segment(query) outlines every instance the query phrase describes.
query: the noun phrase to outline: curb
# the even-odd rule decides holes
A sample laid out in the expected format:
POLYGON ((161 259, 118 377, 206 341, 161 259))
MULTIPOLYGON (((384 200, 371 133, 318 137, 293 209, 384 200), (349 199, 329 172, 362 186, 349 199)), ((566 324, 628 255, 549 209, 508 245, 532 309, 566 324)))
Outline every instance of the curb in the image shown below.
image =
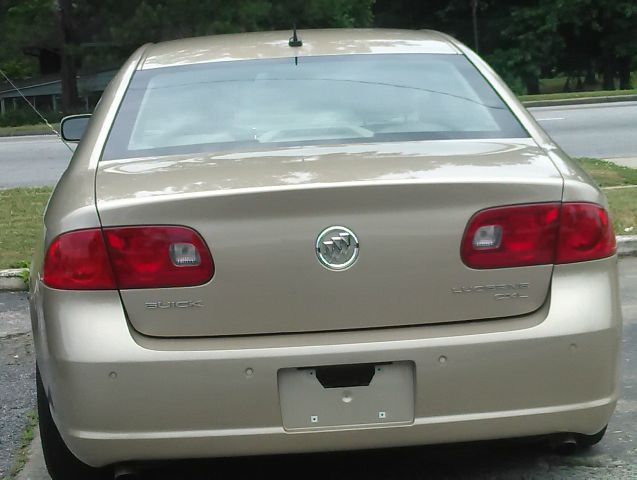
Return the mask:
MULTIPOLYGON (((24 268, 20 268, 18 269, 12 269, 0 270, 0 291, 24 291, 28 290, 28 285, 26 285, 22 278, 23 272, 28 272, 28 269, 24 268)), ((621 235, 617 237, 617 253, 619 257, 637 256, 637 235, 621 235)))
POLYGON ((19 268, 13 269, 0 270, 0 291, 23 291, 28 290, 28 287, 23 280, 22 276, 24 273, 30 271, 26 268, 19 268))
POLYGON ((54 132, 50 131, 33 131, 19 132, 10 134, 6 134, 0 133, 0 138, 12 138, 30 136, 55 136, 54 132))
POLYGON ((526 108, 558 106, 579 105, 596 104, 609 103, 637 101, 637 95, 631 95, 621 95, 597 97, 589 97, 573 98, 549 100, 534 100, 522 101, 522 103, 526 108))
POLYGON ((19 473, 15 476, 15 480, 50 480, 46 467, 40 439, 39 427, 35 427, 33 439, 28 449, 27 456, 27 461, 19 473))
POLYGON ((618 256, 622 257, 631 256, 637 256, 637 235, 622 235, 617 237, 617 248, 618 256))

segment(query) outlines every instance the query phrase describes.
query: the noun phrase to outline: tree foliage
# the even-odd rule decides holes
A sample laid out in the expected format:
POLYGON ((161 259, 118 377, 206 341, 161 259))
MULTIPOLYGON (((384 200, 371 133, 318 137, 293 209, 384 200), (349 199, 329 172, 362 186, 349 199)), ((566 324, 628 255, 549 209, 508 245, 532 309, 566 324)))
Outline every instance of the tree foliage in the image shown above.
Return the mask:
POLYGON ((50 45, 55 45, 53 14, 53 3, 49 0, 0 0, 0 67, 9 75, 15 78, 22 78, 37 72, 37 63, 34 58, 23 54, 23 49, 37 44, 50 45))
MULTIPOLYGON (((542 76, 563 75, 591 80, 598 74, 603 75, 605 88, 630 88, 630 71, 637 67, 637 1, 631 0, 477 0, 477 20, 480 42, 480 52, 517 91, 534 93, 538 88, 538 79, 542 76)), ((380 26, 397 26, 405 28, 433 28, 447 31, 471 46, 475 46, 471 14, 472 0, 377 0, 375 8, 375 23, 380 26)))
POLYGON ((95 71, 117 67, 132 50, 145 43, 192 36, 260 30, 290 29, 295 22, 300 28, 365 27, 431 28, 448 32, 473 47, 479 38, 480 52, 517 91, 535 92, 538 88, 538 79, 543 76, 564 75, 577 79, 566 87, 579 88, 580 84, 602 78, 606 88, 630 88, 630 70, 637 67, 637 2, 633 0, 306 0, 196 0, 0 0, 0 67, 15 78, 23 78, 39 74, 37 60, 24 53, 41 46, 60 53, 67 61, 67 77, 74 77, 74 68, 95 71), (60 30, 59 8, 63 5, 64 25, 60 30))

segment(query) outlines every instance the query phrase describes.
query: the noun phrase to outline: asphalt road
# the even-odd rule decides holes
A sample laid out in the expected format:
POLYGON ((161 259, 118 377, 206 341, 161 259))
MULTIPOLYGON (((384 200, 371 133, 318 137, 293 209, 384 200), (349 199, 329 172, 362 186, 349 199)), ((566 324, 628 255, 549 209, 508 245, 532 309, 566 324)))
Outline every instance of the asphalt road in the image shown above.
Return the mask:
POLYGON ((0 292, 0 480, 6 477, 14 460, 16 449, 20 445, 21 434, 27 422, 27 413, 35 408, 35 391, 34 387, 35 377, 34 367, 35 363, 26 297, 25 293, 0 292))
POLYGON ((5 188, 25 186, 37 186, 54 185, 67 167, 71 157, 71 151, 56 137, 52 135, 42 135, 40 136, 8 137, 0 137, 0 188, 5 188))
POLYGON ((603 104, 537 108, 529 109, 542 126, 563 149, 570 155, 579 157, 584 156, 604 158, 633 157, 637 156, 637 102, 620 102, 603 104))
MULTIPOLYGON (((540 123, 565 150, 571 156, 588 156, 606 158, 637 157, 637 101, 617 103, 561 107, 551 107, 532 109, 531 113, 538 119, 540 123)), ((23 186, 53 185, 67 166, 72 153, 60 140, 52 136, 30 136, 28 137, 8 137, 0 138, 0 188, 23 186)))
MULTIPOLYGON (((181 462, 147 470, 143 473, 143 479, 164 480, 200 480, 214 478, 292 478, 352 479, 364 477, 371 479, 453 479, 498 480, 594 479, 633 480, 637 477, 637 290, 637 258, 627 258, 620 261, 621 281, 621 295, 624 317, 624 336, 622 354, 622 396, 605 438, 597 447, 569 456, 555 455, 539 447, 513 441, 434 446, 365 452, 181 462)), ((28 329, 25 294, 0 293, 0 407, 3 413, 0 419, 2 446, 0 454, 0 477, 6 472, 19 436, 19 430, 26 421, 21 416, 34 403, 33 358, 28 329)), ((33 448, 32 457, 18 480, 48 480, 37 442, 33 448)))

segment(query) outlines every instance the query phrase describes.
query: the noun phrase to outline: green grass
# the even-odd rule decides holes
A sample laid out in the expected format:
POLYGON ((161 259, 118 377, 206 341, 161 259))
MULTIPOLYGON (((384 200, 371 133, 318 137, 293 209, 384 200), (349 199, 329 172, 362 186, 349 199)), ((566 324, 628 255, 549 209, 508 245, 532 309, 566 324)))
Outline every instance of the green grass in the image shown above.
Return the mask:
MULTIPOLYGON (((558 93, 563 92, 566 85, 567 77, 563 76, 557 76, 559 77, 547 78, 543 78, 539 80, 540 86, 540 93, 545 94, 558 93)), ((603 90, 603 85, 598 77, 593 84, 583 84, 581 87, 588 91, 594 91, 603 90)), ((637 83, 637 71, 631 72, 631 85, 637 83)), ((571 89, 577 86, 577 78, 571 78, 571 89)), ((615 82, 615 83, 617 87, 617 82, 615 82)))
MULTIPOLYGON (((31 135, 48 134, 52 133, 50 128, 46 124, 42 123, 43 124, 27 125, 8 127, 0 127, 0 137, 6 136, 27 135, 31 135)), ((59 123, 55 123, 57 124, 52 124, 53 128, 59 131, 59 123)))
MULTIPOLYGON (((556 76, 558 77, 546 78, 542 78, 539 80, 540 92, 542 94, 550 94, 563 92, 567 82, 567 76, 556 76)), ((603 90, 603 85, 600 78, 598 76, 592 84, 585 83, 579 86, 588 92, 603 90)), ((631 74, 631 84, 633 85, 637 84, 637 71, 633 71, 631 74)), ((577 78, 571 78, 570 88, 577 88, 577 78)), ((616 81, 614 85, 618 86, 616 81)))
POLYGON ((38 418, 36 412, 31 411, 27 413, 26 419, 27 421, 22 433, 20 445, 17 451, 15 459, 7 477, 6 480, 13 480, 25 466, 28 460, 29 448, 34 438, 35 433, 35 429, 38 424, 38 418))
POLYGON ((637 185, 637 169, 621 166, 614 163, 592 158, 579 158, 578 160, 582 166, 596 181, 602 187, 624 186, 631 185, 637 185))
POLYGON ((619 235, 626 234, 637 234, 637 170, 598 159, 588 158, 579 158, 578 160, 583 167, 605 191, 608 200, 615 233, 619 235), (636 188, 630 188, 608 189, 608 187, 618 187, 635 185, 636 188))
POLYGON ((637 188, 629 189, 606 190, 605 193, 608 198, 614 230, 617 235, 633 235, 637 234, 637 188))
POLYGON ((567 92, 533 95, 522 95, 518 97, 522 102, 548 100, 561 100, 566 99, 589 98, 602 97, 606 96, 637 95, 637 89, 633 89, 629 90, 594 91, 574 92, 567 92))
POLYGON ((556 77, 552 78, 540 79, 540 92, 543 94, 558 93, 563 91, 566 81, 566 77, 556 77))
POLYGON ((0 268, 18 268, 24 266, 24 262, 30 262, 36 238, 40 233, 42 222, 42 213, 52 190, 48 187, 40 187, 36 188, 19 188, 4 190, 0 190, 0 268))

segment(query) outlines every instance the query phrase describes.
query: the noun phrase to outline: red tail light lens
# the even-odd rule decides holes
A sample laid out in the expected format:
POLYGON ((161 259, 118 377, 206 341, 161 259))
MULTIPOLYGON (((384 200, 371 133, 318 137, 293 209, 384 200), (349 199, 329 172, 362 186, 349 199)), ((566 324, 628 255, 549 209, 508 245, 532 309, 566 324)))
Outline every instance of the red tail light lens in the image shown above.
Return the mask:
POLYGON ((484 210, 474 215, 467 226, 461 248, 461 256, 467 266, 478 269, 501 268, 548 264, 559 264, 593 260, 607 257, 615 254, 616 244, 608 214, 601 206, 590 203, 573 203, 551 203, 507 206, 484 210))
POLYGON ((616 241, 608 213, 599 205, 588 203, 566 203, 562 206, 560 218, 560 232, 556 255, 556 263, 570 263, 604 258, 613 255, 616 249, 616 241))
POLYGON ((59 236, 51 243, 44 260, 43 277, 43 282, 50 287, 59 289, 78 290, 93 290, 116 289, 115 278, 109 260, 101 229, 89 229, 69 232, 59 236))
POLYGON ((479 269, 549 264, 553 262, 559 223, 560 203, 548 203, 544 204, 518 205, 490 209, 479 212, 470 220, 463 239, 461 250, 462 259, 467 266, 479 269), (491 245, 489 241, 499 236, 499 241, 491 245))
POLYGON ((210 280, 214 273, 214 265, 209 249, 198 233, 186 227, 170 226, 136 226, 138 227, 104 228, 104 234, 118 287, 124 289, 174 287, 180 287, 200 285, 210 280))
POLYGON ((210 280, 214 273, 214 265, 209 249, 198 233, 186 227, 168 226, 140 226, 132 227, 80 230, 62 234, 51 243, 44 260, 43 282, 53 288, 69 290, 90 290, 180 287, 200 285, 210 280))

